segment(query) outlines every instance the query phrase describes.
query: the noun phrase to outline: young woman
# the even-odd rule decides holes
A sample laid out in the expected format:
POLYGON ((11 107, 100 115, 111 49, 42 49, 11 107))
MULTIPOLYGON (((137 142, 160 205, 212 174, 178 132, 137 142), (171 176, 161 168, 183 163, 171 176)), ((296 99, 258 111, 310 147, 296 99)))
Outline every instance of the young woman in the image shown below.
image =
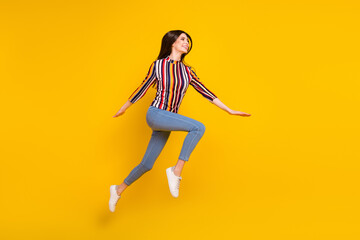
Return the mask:
POLYGON ((193 86, 201 95, 220 108, 233 115, 246 116, 251 116, 247 113, 233 110, 229 108, 220 101, 217 96, 204 86, 199 80, 199 78, 192 68, 184 64, 184 58, 190 51, 192 47, 192 39, 186 32, 179 30, 174 30, 166 33, 162 39, 162 43, 160 53, 157 59, 152 63, 148 72, 145 78, 141 84, 132 94, 127 101, 113 117, 117 117, 125 113, 126 109, 145 95, 151 85, 157 86, 157 91, 156 96, 147 111, 146 120, 149 127, 153 130, 151 138, 144 156, 142 160, 130 173, 120 185, 112 185, 110 188, 110 194, 109 207, 111 212, 115 212, 115 207, 121 195, 125 189, 146 172, 152 169, 155 161, 158 157, 166 143, 171 131, 184 131, 188 132, 183 144, 178 160, 175 166, 167 168, 166 171, 170 192, 175 199, 179 194, 179 185, 182 178, 181 173, 185 163, 189 160, 190 155, 203 135, 205 130, 204 124, 191 118, 178 114, 179 107, 186 92, 189 85, 193 86))

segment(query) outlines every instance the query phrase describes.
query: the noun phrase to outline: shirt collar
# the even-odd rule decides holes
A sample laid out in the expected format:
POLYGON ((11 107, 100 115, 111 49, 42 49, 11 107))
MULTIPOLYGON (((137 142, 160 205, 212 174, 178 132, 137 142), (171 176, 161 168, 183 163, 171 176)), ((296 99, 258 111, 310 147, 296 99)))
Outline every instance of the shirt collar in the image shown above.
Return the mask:
POLYGON ((182 61, 177 61, 170 58, 170 55, 169 55, 164 59, 167 61, 174 64, 177 64, 182 61))

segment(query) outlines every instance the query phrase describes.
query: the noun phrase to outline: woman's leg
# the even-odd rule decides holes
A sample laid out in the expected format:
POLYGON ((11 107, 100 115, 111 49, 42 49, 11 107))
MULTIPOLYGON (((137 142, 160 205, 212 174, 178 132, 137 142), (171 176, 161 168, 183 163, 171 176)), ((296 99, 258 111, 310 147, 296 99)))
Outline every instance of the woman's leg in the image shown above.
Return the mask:
POLYGON ((164 131, 185 131, 189 132, 186 136, 180 154, 179 159, 185 161, 189 160, 190 155, 201 138, 204 134, 205 130, 205 125, 197 120, 175 113, 153 107, 151 111, 147 115, 146 119, 148 124, 153 130, 164 131))
POLYGON ((110 196, 109 205, 110 211, 115 212, 115 207, 123 191, 130 185, 139 178, 146 172, 152 169, 153 165, 154 165, 155 161, 161 152, 167 141, 171 132, 169 131, 157 131, 153 130, 151 138, 144 156, 140 164, 135 167, 125 179, 123 183, 119 185, 112 185, 110 188, 110 196))
POLYGON ((200 122, 185 116, 175 113, 153 107, 150 107, 146 119, 148 124, 153 130, 166 131, 187 131, 188 133, 184 141, 180 154, 178 162, 175 167, 170 167, 166 169, 166 174, 168 179, 169 189, 172 196, 176 198, 179 196, 179 189, 181 177, 180 176, 182 169, 185 163, 189 159, 190 155, 199 141, 203 135, 205 131, 205 126, 200 122))
POLYGON ((181 176, 181 173, 186 161, 182 160, 183 159, 178 159, 178 160, 175 166, 174 167, 174 171, 173 171, 176 176, 181 176))
POLYGON ((148 124, 153 130, 152 136, 145 154, 141 163, 133 169, 121 185, 117 185, 117 193, 119 195, 132 183, 153 167, 155 161, 161 152, 167 141, 171 131, 187 131, 188 133, 184 141, 180 154, 179 159, 174 169, 174 173, 179 177, 185 163, 189 159, 190 155, 205 132, 205 126, 200 122, 185 116, 150 106, 147 113, 146 118, 148 124))
POLYGON ((120 183, 122 184, 116 186, 116 191, 119 196, 120 196, 123 191, 129 186, 123 182, 124 183, 120 183))
POLYGON ((166 131, 187 131, 188 133, 185 139, 180 153, 179 160, 177 166, 177 172, 181 172, 182 166, 183 168, 185 162, 189 160, 190 155, 199 141, 202 137, 205 131, 205 127, 203 123, 188 117, 175 113, 153 107, 148 113, 146 119, 148 124, 153 130, 166 131))
POLYGON ((129 175, 125 178, 124 183, 120 189, 121 184, 117 189, 118 194, 122 194, 121 193, 125 188, 130 185, 139 178, 146 172, 152 169, 153 165, 154 165, 155 161, 158 157, 166 143, 169 137, 170 133, 169 131, 153 131, 152 134, 151 138, 144 156, 141 162, 131 171, 129 175), (125 183, 127 186, 124 186, 125 183))

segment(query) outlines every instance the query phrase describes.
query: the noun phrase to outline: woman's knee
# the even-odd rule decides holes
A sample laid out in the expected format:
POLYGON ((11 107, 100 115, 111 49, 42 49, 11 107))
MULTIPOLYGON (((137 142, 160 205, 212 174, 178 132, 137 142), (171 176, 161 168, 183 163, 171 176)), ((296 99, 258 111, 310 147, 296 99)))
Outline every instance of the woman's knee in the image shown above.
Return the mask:
POLYGON ((206 128, 204 124, 200 122, 196 122, 198 123, 196 124, 194 130, 197 131, 202 135, 204 134, 206 128))
POLYGON ((205 125, 202 123, 200 125, 200 130, 202 133, 203 135, 206 129, 205 125))
POLYGON ((148 164, 144 163, 146 164, 141 163, 138 165, 140 165, 143 172, 146 172, 151 170, 153 166, 152 164, 148 164))

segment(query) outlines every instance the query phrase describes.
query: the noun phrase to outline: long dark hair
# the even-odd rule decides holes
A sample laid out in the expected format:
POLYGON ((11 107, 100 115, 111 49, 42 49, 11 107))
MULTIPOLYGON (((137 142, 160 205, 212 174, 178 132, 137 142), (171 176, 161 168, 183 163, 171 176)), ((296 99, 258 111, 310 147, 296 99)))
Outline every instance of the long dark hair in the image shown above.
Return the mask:
MULTIPOLYGON (((193 43, 192 44, 192 40, 189 34, 181 30, 173 30, 168 32, 163 36, 162 41, 160 52, 157 58, 157 60, 164 58, 171 54, 172 50, 172 45, 182 33, 186 34, 189 40, 189 48, 187 52, 187 53, 182 54, 181 57, 180 61, 187 66, 192 67, 185 63, 184 59, 187 54, 191 51, 193 43)), ((156 80, 153 84, 154 89, 156 86, 156 80)))

